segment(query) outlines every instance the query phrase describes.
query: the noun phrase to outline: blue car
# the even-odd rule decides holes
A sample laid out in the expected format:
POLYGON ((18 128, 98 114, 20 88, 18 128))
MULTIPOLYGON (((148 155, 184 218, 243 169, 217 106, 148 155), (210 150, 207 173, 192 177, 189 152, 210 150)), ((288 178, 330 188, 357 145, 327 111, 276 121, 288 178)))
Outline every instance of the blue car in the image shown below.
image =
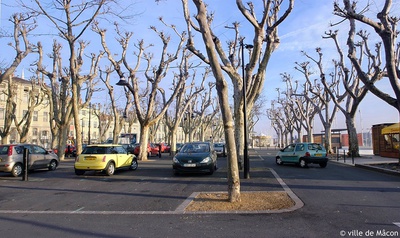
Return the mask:
POLYGON ((319 164, 324 169, 327 165, 328 159, 327 152, 323 146, 319 144, 315 143, 295 143, 289 145, 283 149, 278 152, 276 156, 276 164, 281 165, 284 163, 292 163, 300 165, 300 167, 304 168, 308 167, 308 164, 319 164))
POLYGON ((209 142, 193 142, 189 143, 186 143, 174 157, 173 160, 173 171, 175 175, 182 173, 186 173, 205 172, 210 175, 214 173, 217 168, 217 155, 213 147, 213 144, 209 142))

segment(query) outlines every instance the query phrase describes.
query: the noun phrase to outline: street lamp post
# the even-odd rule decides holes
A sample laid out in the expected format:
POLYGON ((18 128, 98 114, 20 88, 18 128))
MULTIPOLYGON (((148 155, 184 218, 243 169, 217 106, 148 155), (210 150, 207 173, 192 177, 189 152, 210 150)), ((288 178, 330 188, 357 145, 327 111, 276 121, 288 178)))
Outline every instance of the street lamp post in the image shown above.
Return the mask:
POLYGON ((89 103, 89 113, 88 128, 88 143, 90 146, 91 140, 91 103, 89 103))
POLYGON ((248 141, 247 122, 247 97, 246 99, 247 84, 245 76, 244 55, 244 48, 249 49, 253 48, 253 46, 251 45, 244 44, 243 41, 243 37, 240 42, 242 58, 242 70, 243 86, 242 90, 243 98, 243 107, 244 127, 244 153, 243 157, 244 167, 244 176, 245 180, 250 178, 249 169, 248 145, 248 141))

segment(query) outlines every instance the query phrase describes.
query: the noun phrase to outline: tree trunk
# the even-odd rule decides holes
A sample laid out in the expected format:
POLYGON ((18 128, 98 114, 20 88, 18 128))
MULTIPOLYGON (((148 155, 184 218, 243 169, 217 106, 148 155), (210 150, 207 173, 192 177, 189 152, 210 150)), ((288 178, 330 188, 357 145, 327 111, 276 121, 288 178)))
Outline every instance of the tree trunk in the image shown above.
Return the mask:
POLYGON ((170 144, 171 148, 170 151, 170 155, 175 156, 175 155, 177 151, 176 152, 177 134, 178 128, 175 126, 173 126, 170 131, 171 135, 170 140, 170 144))
POLYGON ((148 146, 149 140, 148 142, 149 136, 149 131, 150 127, 147 125, 141 125, 140 143, 140 151, 138 156, 138 160, 140 160, 144 161, 148 159, 147 154, 148 146))
POLYGON ((332 144, 331 139, 332 141, 331 124, 329 123, 325 123, 324 127, 325 131, 325 137, 324 146, 328 154, 332 154, 334 151, 332 149, 332 144))
POLYGON ((346 121, 347 129, 349 137, 349 156, 360 157, 359 150, 358 140, 356 128, 355 126, 354 117, 347 115, 346 117, 346 121))
POLYGON ((68 137, 69 125, 70 124, 63 124, 65 125, 61 125, 60 128, 58 136, 59 143, 60 147, 58 148, 58 152, 57 154, 61 161, 65 159, 65 149, 68 137))

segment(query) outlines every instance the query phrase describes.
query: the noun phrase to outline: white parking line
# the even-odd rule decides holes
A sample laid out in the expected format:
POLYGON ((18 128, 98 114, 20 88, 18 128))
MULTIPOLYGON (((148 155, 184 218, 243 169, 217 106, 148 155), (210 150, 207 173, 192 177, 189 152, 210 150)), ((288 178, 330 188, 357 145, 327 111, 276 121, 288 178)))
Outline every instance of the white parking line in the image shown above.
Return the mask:
POLYGON ((393 222, 393 224, 399 227, 400 227, 400 222, 393 222))

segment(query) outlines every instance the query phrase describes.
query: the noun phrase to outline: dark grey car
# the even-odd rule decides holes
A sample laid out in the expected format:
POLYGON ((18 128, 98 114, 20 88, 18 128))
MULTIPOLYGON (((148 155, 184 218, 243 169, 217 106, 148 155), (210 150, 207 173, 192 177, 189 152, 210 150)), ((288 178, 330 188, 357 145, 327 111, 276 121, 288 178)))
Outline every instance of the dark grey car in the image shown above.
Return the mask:
POLYGON ((6 145, 0 145, 0 172, 10 172, 14 177, 21 176, 23 169, 23 155, 25 147, 29 151, 28 162, 28 170, 42 169, 55 170, 59 164, 60 161, 57 155, 53 153, 38 145, 30 144, 10 144, 6 145))
POLYGON ((173 157, 173 168, 174 174, 177 174, 186 172, 190 173, 197 172, 206 172, 211 175, 217 168, 217 155, 213 147, 213 144, 209 142, 192 142, 190 143, 186 143, 177 154, 173 157))

